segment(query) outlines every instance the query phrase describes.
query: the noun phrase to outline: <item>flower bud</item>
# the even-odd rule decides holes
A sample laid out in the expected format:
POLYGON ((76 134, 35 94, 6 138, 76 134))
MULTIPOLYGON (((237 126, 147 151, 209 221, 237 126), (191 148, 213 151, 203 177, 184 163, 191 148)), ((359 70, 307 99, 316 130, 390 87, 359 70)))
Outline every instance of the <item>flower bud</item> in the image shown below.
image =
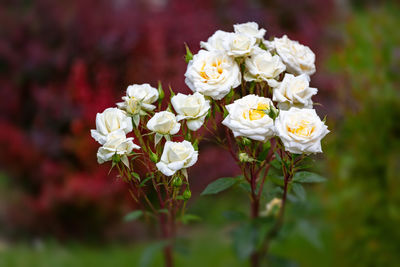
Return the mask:
POLYGON ((243 145, 246 146, 250 146, 251 144, 251 140, 245 137, 243 137, 242 140, 241 139, 243 145))
POLYGON ((150 160, 154 163, 157 163, 158 162, 158 158, 157 154, 156 154, 150 150, 149 152, 149 156, 150 160))
POLYGON ((158 85, 158 92, 159 96, 158 101, 160 102, 164 99, 165 95, 164 90, 162 88, 161 82, 159 82, 158 85))
POLYGON ((190 189, 186 189, 183 193, 183 196, 184 200, 189 200, 191 197, 191 193, 190 189))
POLYGON ((243 163, 247 163, 246 162, 248 163, 256 161, 255 160, 255 159, 250 157, 247 153, 241 152, 243 153, 239 153, 239 161, 243 163))
POLYGON ((180 187, 182 184, 183 183, 181 178, 179 177, 175 177, 172 182, 172 185, 175 187, 180 187))

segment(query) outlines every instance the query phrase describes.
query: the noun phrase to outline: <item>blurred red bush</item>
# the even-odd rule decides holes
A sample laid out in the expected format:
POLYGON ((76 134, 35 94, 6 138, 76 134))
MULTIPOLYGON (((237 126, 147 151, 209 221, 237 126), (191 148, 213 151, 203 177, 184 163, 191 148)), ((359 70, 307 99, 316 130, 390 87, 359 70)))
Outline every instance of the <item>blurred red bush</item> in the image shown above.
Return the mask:
MULTIPOLYGON (((55 1, 48 0, 10 1, 0 7, 0 142, 0 168, 12 181, 12 187, 20 192, 19 197, 10 201, 7 219, 9 229, 38 234, 51 233, 61 237, 67 237, 71 235, 87 236, 88 232, 98 237, 104 228, 118 221, 130 202, 122 184, 112 175, 108 176, 108 166, 98 166, 96 159, 97 144, 91 139, 89 130, 95 127, 95 115, 116 102, 129 84, 148 82, 155 86, 159 79, 166 85, 171 84, 175 91, 188 91, 183 76, 186 66, 183 59, 184 49, 183 43, 187 42, 194 52, 199 49, 199 41, 205 40, 217 29, 232 31, 232 25, 239 22, 256 21, 268 30, 267 36, 287 34, 317 50, 323 45, 320 37, 332 11, 332 1, 307 0, 303 1, 251 1, 195 0, 189 1, 167 0, 135 1, 121 0, 109 1, 105 0, 55 1)), ((203 186, 214 177, 205 178, 201 172, 201 164, 209 164, 204 156, 194 174, 192 180, 203 179, 193 185, 203 186)), ((217 168, 213 175, 229 175, 233 171, 217 168)), ((215 149, 204 144, 202 153, 219 153, 215 149)), ((212 157, 216 160, 225 161, 223 157, 212 157)), ((324 83, 323 79, 316 77, 317 82, 324 83)))

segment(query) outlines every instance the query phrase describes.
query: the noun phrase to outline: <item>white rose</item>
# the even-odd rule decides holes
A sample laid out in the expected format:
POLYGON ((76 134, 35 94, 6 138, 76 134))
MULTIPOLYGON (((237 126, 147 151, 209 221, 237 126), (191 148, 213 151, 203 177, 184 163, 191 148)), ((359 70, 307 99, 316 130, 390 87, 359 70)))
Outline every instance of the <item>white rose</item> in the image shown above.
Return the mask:
POLYGON ((226 40, 231 33, 219 30, 212 35, 212 36, 208 38, 207 42, 200 41, 200 47, 205 49, 209 51, 224 51, 225 49, 223 45, 224 40, 226 40))
POLYGON ((197 162, 198 156, 198 152, 196 151, 191 143, 186 140, 182 142, 177 142, 167 141, 165 144, 161 159, 156 165, 157 167, 164 175, 169 176, 173 175, 176 171, 193 166, 197 162))
POLYGON ((304 153, 308 154, 313 153, 322 152, 321 145, 321 140, 329 131, 326 126, 317 115, 315 109, 301 109, 293 107, 287 111, 281 110, 279 115, 275 121, 277 136, 279 136, 284 146, 286 151, 299 154, 304 153))
POLYGON ((239 33, 230 33, 226 38, 223 43, 224 48, 227 54, 234 57, 239 57, 248 56, 253 50, 256 46, 257 39, 251 36, 245 34, 239 33))
POLYGON ((121 161, 129 168, 129 161, 127 155, 132 152, 133 149, 140 149, 140 147, 133 143, 133 138, 127 138, 123 130, 118 130, 109 134, 106 141, 104 145, 98 149, 97 156, 99 164, 112 160, 113 156, 116 155, 120 156, 121 161))
POLYGON ((206 96, 209 96, 216 100, 219 100, 229 93, 231 89, 240 85, 241 81, 241 73, 238 65, 232 58, 221 52, 213 51, 200 50, 198 54, 194 55, 193 59, 189 62, 185 76, 186 77, 185 82, 192 91, 201 93, 206 96))
POLYGON ((149 120, 147 124, 147 128, 152 131, 163 135, 173 135, 177 133, 179 131, 180 127, 180 123, 178 123, 176 118, 174 114, 168 111, 163 111, 161 112, 155 113, 153 117, 149 120))
POLYGON ((287 71, 294 74, 305 74, 310 75, 314 74, 316 70, 315 65, 315 55, 310 48, 306 46, 301 44, 297 41, 293 41, 289 39, 285 34, 282 38, 276 38, 271 42, 266 41, 265 45, 271 49, 275 50, 281 58, 287 67, 287 71))
POLYGON ((91 136, 98 142, 103 145, 107 140, 107 136, 111 133, 120 129, 124 131, 124 133, 128 133, 132 131, 132 122, 131 118, 127 116, 125 112, 117 108, 108 108, 101 113, 97 113, 96 118, 96 130, 91 130, 91 136))
POLYGON ((203 95, 197 92, 192 95, 186 95, 179 93, 173 97, 172 96, 171 102, 175 110, 178 113, 177 117, 177 121, 182 121, 180 120, 186 119, 188 128, 193 131, 198 130, 203 124, 206 116, 210 108, 210 101, 205 99, 203 95))
POLYGON ((250 57, 246 58, 245 63, 246 71, 243 78, 247 81, 267 81, 270 85, 274 85, 278 82, 274 79, 287 68, 283 63, 278 55, 272 56, 270 52, 269 52, 260 48, 256 48, 253 52, 250 57))
POLYGON ((155 106, 151 104, 158 100, 159 94, 157 89, 152 87, 148 84, 144 84, 138 85, 139 84, 129 85, 126 92, 126 96, 121 98, 125 101, 117 104, 118 107, 125 110, 131 114, 137 114, 141 109, 151 111, 155 109, 155 106))
POLYGON ((266 32, 266 30, 261 28, 262 29, 259 29, 259 25, 255 22, 246 22, 248 23, 236 24, 234 25, 234 29, 236 33, 239 33, 248 35, 253 37, 259 40, 263 39, 264 36, 266 32))
POLYGON ((311 99, 312 96, 317 94, 318 90, 315 88, 309 87, 309 83, 310 79, 308 75, 304 74, 297 76, 292 75, 286 73, 283 80, 277 87, 273 89, 273 101, 278 101, 278 107, 282 109, 288 109, 292 106, 303 108, 313 108, 313 102, 311 99))
POLYGON ((265 111, 274 106, 270 99, 254 95, 248 95, 235 101, 231 104, 226 106, 229 114, 221 123, 231 129, 235 137, 240 136, 244 136, 257 141, 265 141, 274 136, 275 135, 274 122, 265 111))

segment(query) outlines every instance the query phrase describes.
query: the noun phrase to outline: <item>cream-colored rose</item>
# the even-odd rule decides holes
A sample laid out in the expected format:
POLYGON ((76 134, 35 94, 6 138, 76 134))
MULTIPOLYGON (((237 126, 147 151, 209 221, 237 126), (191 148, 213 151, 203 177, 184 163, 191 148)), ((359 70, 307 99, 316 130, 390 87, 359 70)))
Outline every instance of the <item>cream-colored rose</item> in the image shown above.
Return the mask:
POLYGON ((208 38, 207 42, 200 41, 200 47, 209 51, 224 51, 225 49, 223 45, 223 43, 228 37, 231 33, 219 30, 212 35, 212 36, 208 38))
POLYGON ((276 84, 278 82, 274 79, 287 68, 283 63, 278 55, 273 56, 267 51, 257 47, 250 56, 251 57, 246 58, 245 62, 246 70, 243 78, 247 81, 267 81, 271 86, 276 84))
POLYGON ((309 83, 310 79, 308 75, 304 74, 297 76, 290 74, 285 74, 284 78, 280 84, 275 88, 273 90, 273 101, 278 101, 278 108, 287 110, 292 106, 303 108, 313 108, 313 103, 311 99, 312 96, 317 94, 318 90, 315 88, 309 87, 309 83))
POLYGON ((167 176, 172 176, 176 171, 187 168, 193 166, 197 162, 198 156, 198 152, 196 151, 191 143, 186 140, 182 142, 177 142, 167 141, 165 144, 161 159, 156 165, 158 169, 162 173, 167 176))
POLYGON ((210 108, 210 101, 205 99, 203 95, 197 92, 192 95, 186 95, 179 93, 173 97, 172 96, 171 102, 175 110, 178 114, 177 117, 177 121, 186 120, 188 128, 193 131, 198 130, 203 124, 206 116, 210 108))
POLYGON ((322 152, 321 145, 321 140, 329 131, 323 121, 319 118, 314 109, 301 109, 293 107, 287 111, 281 110, 278 117, 276 118, 275 123, 277 134, 283 143, 286 151, 298 154, 306 153, 306 154, 322 152))
POLYGON ((96 130, 91 130, 91 136, 98 142, 103 145, 107 140, 107 136, 111 133, 118 130, 122 130, 126 133, 132 132, 132 122, 131 118, 127 116, 125 112, 117 108, 109 108, 105 110, 104 109, 103 113, 98 113, 96 116, 96 130))
POLYGON ((194 55, 193 59, 189 62, 185 76, 186 77, 185 82, 192 91, 201 93, 206 96, 209 96, 216 100, 219 100, 229 93, 231 89, 240 85, 241 81, 241 75, 239 67, 235 60, 228 56, 224 53, 216 51, 212 51, 200 50, 198 54, 194 55))
POLYGON ((306 46, 301 44, 297 41, 293 41, 289 39, 285 34, 282 38, 276 38, 271 42, 265 41, 265 45, 269 48, 277 52, 277 54, 281 57, 282 61, 286 64, 286 68, 289 73, 298 74, 296 75, 305 74, 310 75, 314 74, 316 70, 315 65, 315 55, 310 48, 306 46))
POLYGON ((258 40, 264 39, 263 38, 266 32, 266 30, 261 28, 262 29, 259 29, 259 25, 255 22, 246 22, 248 23, 236 24, 234 25, 234 29, 236 33, 245 34, 252 37, 256 38, 258 40))
POLYGON ((125 101, 117 104, 118 107, 125 110, 131 114, 138 114, 141 108, 142 109, 147 111, 151 111, 155 109, 155 106, 151 104, 158 100, 159 94, 157 89, 152 87, 148 84, 144 84, 138 85, 139 84, 129 85, 126 92, 126 96, 121 98, 125 101))
POLYGON ((133 149, 140 149, 140 147, 133 143, 133 138, 127 138, 123 130, 118 130, 109 134, 106 141, 104 145, 98 149, 97 156, 99 164, 112 160, 114 155, 118 155, 123 163, 129 168, 129 161, 127 155, 132 152, 133 149))
POLYGON ((240 136, 244 136, 257 141, 266 141, 275 135, 274 122, 267 113, 270 108, 274 106, 270 99, 254 95, 248 95, 235 101, 231 104, 226 106, 229 114, 221 123, 231 129, 235 137, 240 136))
POLYGON ((155 113, 153 117, 149 120, 147 124, 147 128, 152 131, 158 133, 162 135, 173 135, 177 133, 179 131, 180 127, 180 123, 178 123, 176 118, 174 114, 168 111, 164 111, 156 113, 155 113))
POLYGON ((228 55, 235 57, 242 57, 250 55, 255 48, 256 46, 257 39, 251 36, 245 34, 239 33, 230 33, 224 41, 223 44, 225 50, 228 55))

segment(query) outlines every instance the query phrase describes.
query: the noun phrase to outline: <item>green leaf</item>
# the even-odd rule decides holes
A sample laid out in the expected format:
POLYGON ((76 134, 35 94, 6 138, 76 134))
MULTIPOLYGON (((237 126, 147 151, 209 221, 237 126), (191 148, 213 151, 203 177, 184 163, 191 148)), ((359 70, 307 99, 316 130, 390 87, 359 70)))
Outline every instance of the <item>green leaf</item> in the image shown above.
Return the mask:
POLYGON ((283 176, 268 176, 268 180, 269 179, 274 183, 280 186, 284 186, 284 180, 283 176))
POLYGON ((143 251, 139 264, 140 267, 149 267, 154 259, 155 259, 155 254, 161 251, 164 247, 168 245, 168 241, 159 241, 149 246, 143 251))
POLYGON ((131 172, 131 175, 139 181, 140 181, 140 175, 139 174, 135 172, 131 172))
POLYGON ((239 181, 238 178, 226 177, 222 178, 220 178, 209 184, 201 194, 201 195, 205 195, 216 194, 229 188, 236 184, 239 181))
POLYGON ((299 183, 314 183, 325 182, 326 180, 327 179, 315 173, 310 172, 306 171, 301 171, 303 172, 299 172, 295 173, 294 178, 293 176, 293 181, 299 183))
POLYGON ((264 161, 266 158, 269 152, 270 148, 270 143, 269 141, 267 142, 263 145, 263 149, 261 153, 258 155, 257 160, 260 161, 264 161))
POLYGON ((270 162, 270 163, 273 168, 280 170, 281 168, 281 162, 276 159, 275 159, 270 162))
POLYGON ((244 221, 248 218, 247 217, 244 213, 237 211, 231 210, 227 210, 229 211, 224 211, 222 215, 229 221, 233 222, 237 222, 244 221))
POLYGON ((256 247, 257 243, 258 232, 256 228, 251 224, 250 223, 246 223, 241 225, 233 231, 233 242, 234 250, 239 259, 243 260, 248 258, 254 251, 256 247))
POLYGON ((140 184, 139 187, 141 187, 145 186, 145 183, 149 180, 153 178, 152 174, 151 176, 146 177, 140 184))
POLYGON ((249 183, 245 182, 244 183, 240 183, 239 186, 241 188, 246 192, 251 193, 251 185, 250 187, 249 183))
POLYGON ((163 213, 168 214, 168 210, 166 209, 160 209, 159 208, 158 213, 163 213))
POLYGON ((133 211, 124 216, 124 219, 122 219, 126 222, 137 220, 139 218, 143 215, 143 212, 140 210, 136 210, 134 211, 133 211))
POLYGON ((301 184, 297 183, 293 183, 292 186, 293 193, 297 196, 300 201, 305 201, 306 199, 306 193, 304 188, 301 184))
POLYGON ((181 220, 183 224, 187 224, 194 221, 200 221, 201 219, 202 218, 198 216, 193 214, 185 214, 179 219, 181 220))

